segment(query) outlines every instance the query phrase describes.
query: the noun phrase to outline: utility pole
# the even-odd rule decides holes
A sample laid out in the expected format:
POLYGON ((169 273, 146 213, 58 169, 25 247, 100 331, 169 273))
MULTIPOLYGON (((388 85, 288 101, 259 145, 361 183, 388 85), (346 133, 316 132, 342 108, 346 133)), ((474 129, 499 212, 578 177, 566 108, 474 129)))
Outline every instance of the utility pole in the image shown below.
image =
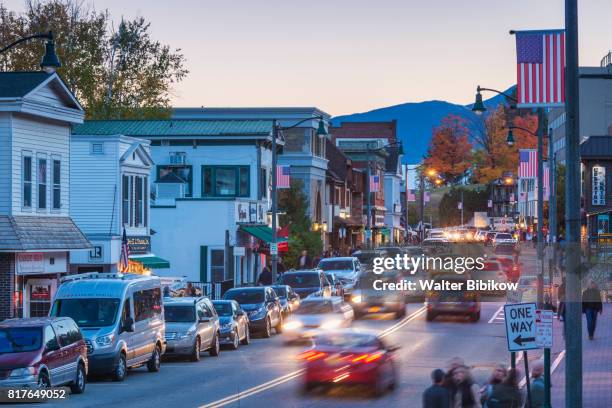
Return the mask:
POLYGON ((537 299, 538 307, 542 309, 543 301, 543 275, 544 271, 543 248, 543 197, 543 141, 545 114, 543 108, 537 108, 538 118, 537 138, 538 142, 537 155, 537 253, 539 266, 539 270, 537 280, 537 299))
POLYGON ((277 154, 276 147, 277 149, 278 123, 274 118, 272 125, 273 125, 272 140, 272 206, 271 210, 272 216, 272 235, 270 247, 271 247, 271 271, 272 283, 275 284, 277 279, 277 264, 278 260, 277 255, 277 176, 277 154), (272 253, 272 246, 276 247, 274 253, 272 253))
POLYGON ((461 193, 461 226, 465 225, 464 224, 464 193, 462 188, 461 193))
POLYGON ((424 220, 425 193, 425 180, 423 172, 424 171, 421 167, 420 182, 420 205, 419 209, 420 227, 419 232, 420 238, 421 243, 425 237, 424 220))
POLYGON ((577 0, 565 0, 566 55, 565 88, 566 132, 565 136, 566 154, 565 209, 567 254, 566 259, 566 303, 565 318, 566 332, 565 395, 565 406, 569 408, 582 407, 582 338, 580 268, 580 205, 581 193, 580 189, 579 124, 579 67, 578 44, 578 19, 577 0))
POLYGON ((370 152, 369 147, 369 142, 366 142, 366 152, 367 174, 366 188, 367 202, 367 219, 366 242, 366 247, 369 248, 371 247, 372 237, 372 229, 371 198, 371 193, 370 189, 371 177, 370 152))
MULTIPOLYGON (((557 213, 556 190, 556 162, 554 149, 553 134, 552 128, 549 128, 548 136, 549 146, 548 162, 549 164, 549 228, 550 240, 553 245, 553 249, 557 239, 557 213)), ((556 251, 553 250, 553 256, 556 251)))

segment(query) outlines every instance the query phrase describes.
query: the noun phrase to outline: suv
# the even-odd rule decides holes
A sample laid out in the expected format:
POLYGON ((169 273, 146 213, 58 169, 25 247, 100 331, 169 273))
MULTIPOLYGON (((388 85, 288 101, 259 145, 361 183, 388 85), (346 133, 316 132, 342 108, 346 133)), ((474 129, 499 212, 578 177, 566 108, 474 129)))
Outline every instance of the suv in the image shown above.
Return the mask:
POLYGON ((262 333, 263 337, 268 338, 271 336, 271 329, 274 328, 277 334, 282 332, 282 309, 279 298, 271 287, 244 287, 240 288, 234 288, 227 291, 222 298, 225 300, 235 300, 247 314, 250 322, 250 326, 254 331, 258 331, 262 333))
POLYGON ((215 309, 210 300, 205 297, 184 297, 180 298, 165 298, 164 301, 166 330, 165 335, 166 345, 166 353, 189 356, 192 361, 199 361, 201 351, 209 351, 210 356, 218 356, 220 352, 220 327, 219 318, 215 309))
POLYGON ((288 285, 303 299, 310 295, 317 296, 330 297, 332 294, 332 287, 325 274, 322 270, 292 270, 281 275, 278 279, 278 283, 284 285, 288 285))
POLYGON ((335 257, 329 258, 322 259, 319 263, 318 268, 321 269, 326 273, 333 273, 343 286, 343 292, 346 298, 352 292, 355 283, 362 269, 361 265, 357 257, 335 257))
POLYGON ((87 348, 78 327, 71 318, 31 318, 29 319, 10 319, 0 323, 0 387, 56 387, 65 384, 69 385, 72 393, 79 394, 84 392, 88 367, 87 348))

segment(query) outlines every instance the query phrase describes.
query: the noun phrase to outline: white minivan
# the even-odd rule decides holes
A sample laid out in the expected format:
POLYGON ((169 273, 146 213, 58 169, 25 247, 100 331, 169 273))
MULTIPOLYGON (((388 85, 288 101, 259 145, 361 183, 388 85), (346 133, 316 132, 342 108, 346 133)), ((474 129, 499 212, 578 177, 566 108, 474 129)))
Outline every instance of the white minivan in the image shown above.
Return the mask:
POLYGON ((141 366, 146 364, 149 371, 154 372, 159 371, 161 356, 165 351, 165 330, 161 283, 158 277, 129 274, 88 273, 66 276, 55 294, 50 316, 69 316, 76 322, 82 332, 88 351, 89 373, 111 374, 115 381, 124 381, 128 368, 141 366))

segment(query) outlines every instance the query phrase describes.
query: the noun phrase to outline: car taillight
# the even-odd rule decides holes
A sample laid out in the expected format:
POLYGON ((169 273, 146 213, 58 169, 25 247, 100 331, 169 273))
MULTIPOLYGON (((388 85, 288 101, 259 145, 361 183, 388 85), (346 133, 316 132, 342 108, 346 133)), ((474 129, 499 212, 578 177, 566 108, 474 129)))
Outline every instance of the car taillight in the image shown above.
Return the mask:
POLYGON ((323 352, 319 352, 314 350, 310 350, 300 354, 297 358, 300 360, 309 361, 313 361, 318 360, 327 356, 327 353, 323 352))
POLYGON ((369 363, 377 360, 381 358, 382 358, 383 353, 381 352, 378 352, 374 353, 368 353, 360 355, 350 360, 354 363, 362 362, 363 363, 369 363))

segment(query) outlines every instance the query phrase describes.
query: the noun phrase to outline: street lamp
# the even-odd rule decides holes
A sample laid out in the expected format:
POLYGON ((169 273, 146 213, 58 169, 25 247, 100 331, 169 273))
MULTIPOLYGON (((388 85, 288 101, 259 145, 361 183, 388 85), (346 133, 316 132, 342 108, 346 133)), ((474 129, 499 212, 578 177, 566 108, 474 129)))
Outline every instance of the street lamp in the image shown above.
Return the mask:
POLYGON ((59 59, 56 53, 53 31, 35 34, 21 38, 6 46, 0 49, 0 54, 1 54, 19 44, 34 39, 47 39, 45 46, 45 53, 41 61, 40 66, 42 70, 48 73, 52 73, 61 66, 59 59))
MULTIPOLYGON (((284 127, 280 126, 277 119, 273 119, 272 128, 272 207, 271 211, 272 221, 272 232, 271 243, 276 247, 277 239, 277 215, 278 211, 277 207, 278 203, 277 192, 277 139, 280 132, 294 128, 308 121, 318 120, 316 135, 321 139, 328 135, 325 125, 323 116, 317 116, 304 119, 290 126, 284 127)), ((271 273, 272 277, 272 282, 276 282, 277 274, 278 252, 271 253, 271 263, 272 269, 271 273)), ((318 223, 314 222, 313 227, 319 228, 318 223)))
POLYGON ((509 128, 506 140, 507 145, 511 147, 514 145, 515 141, 512 129, 513 128, 509 128))

